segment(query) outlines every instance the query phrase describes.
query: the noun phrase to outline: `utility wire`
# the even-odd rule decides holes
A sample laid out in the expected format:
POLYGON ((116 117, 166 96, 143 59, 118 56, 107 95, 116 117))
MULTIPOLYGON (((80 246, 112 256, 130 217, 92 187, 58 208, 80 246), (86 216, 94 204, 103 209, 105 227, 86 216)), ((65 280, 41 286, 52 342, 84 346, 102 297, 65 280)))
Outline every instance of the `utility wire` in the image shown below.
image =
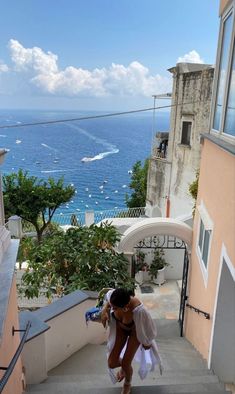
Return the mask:
POLYGON ((145 112, 155 110, 174 107, 174 106, 179 105, 195 104, 196 103, 200 101, 196 101, 194 102, 182 103, 178 104, 174 104, 162 106, 141 109, 135 110, 126 111, 100 115, 85 116, 85 117, 72 118, 57 120, 45 121, 41 121, 28 123, 24 123, 12 125, 0 125, 0 129, 11 128, 15 128, 32 126, 41 125, 53 124, 69 122, 85 120, 104 118, 129 114, 145 112))

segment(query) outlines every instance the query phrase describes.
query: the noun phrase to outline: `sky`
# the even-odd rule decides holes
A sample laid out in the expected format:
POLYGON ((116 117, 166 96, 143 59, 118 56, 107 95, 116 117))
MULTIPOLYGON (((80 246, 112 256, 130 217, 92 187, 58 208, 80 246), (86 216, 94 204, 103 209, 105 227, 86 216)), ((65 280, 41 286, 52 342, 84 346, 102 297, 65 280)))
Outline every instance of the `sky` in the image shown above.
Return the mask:
POLYGON ((219 0, 53 0, 1 0, 0 7, 0 109, 19 109, 115 111, 152 107, 152 95, 170 92, 172 87, 172 76, 167 70, 178 62, 189 62, 215 64, 219 26, 219 0))

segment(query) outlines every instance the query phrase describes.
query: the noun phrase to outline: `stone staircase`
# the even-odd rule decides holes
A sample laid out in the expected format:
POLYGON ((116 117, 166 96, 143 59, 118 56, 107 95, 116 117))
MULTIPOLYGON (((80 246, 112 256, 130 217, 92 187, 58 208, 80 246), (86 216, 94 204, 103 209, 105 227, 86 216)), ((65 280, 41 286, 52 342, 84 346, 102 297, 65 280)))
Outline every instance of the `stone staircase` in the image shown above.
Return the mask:
MULTIPOLYGON (((162 358, 164 369, 162 377, 158 371, 149 374, 145 380, 141 381, 137 373, 137 367, 134 363, 134 369, 132 394, 171 394, 188 393, 201 394, 206 393, 221 394, 230 393, 225 390, 224 384, 220 383, 217 376, 212 371, 208 370, 205 362, 199 354, 185 338, 180 338, 178 332, 178 326, 176 321, 166 321, 162 319, 157 321, 158 331, 158 345, 162 358)), ((106 367, 106 344, 101 345, 88 345, 72 356, 50 372, 46 381, 40 384, 28 387, 27 392, 37 394, 117 394, 121 392, 121 383, 114 386, 111 384, 106 367)))

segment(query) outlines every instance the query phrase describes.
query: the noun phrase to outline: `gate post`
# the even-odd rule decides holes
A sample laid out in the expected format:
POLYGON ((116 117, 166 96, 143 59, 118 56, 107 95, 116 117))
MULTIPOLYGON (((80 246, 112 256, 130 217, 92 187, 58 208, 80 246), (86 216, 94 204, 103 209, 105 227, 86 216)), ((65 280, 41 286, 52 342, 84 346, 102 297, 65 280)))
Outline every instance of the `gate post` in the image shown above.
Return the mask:
POLYGON ((94 223, 94 211, 86 211, 85 214, 85 225, 88 227, 94 223))
POLYGON ((22 220, 19 216, 15 215, 13 216, 11 216, 8 220, 8 228, 10 232, 11 236, 13 236, 18 239, 21 239, 23 235, 22 224, 22 220))

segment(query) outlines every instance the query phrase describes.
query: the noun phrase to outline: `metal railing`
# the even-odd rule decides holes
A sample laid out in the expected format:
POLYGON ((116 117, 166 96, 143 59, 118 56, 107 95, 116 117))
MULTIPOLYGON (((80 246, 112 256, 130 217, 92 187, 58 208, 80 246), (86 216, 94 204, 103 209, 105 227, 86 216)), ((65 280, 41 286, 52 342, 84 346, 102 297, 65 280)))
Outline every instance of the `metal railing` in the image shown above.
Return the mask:
POLYGON ((145 207, 140 207, 136 208, 123 208, 107 210, 99 211, 94 211, 95 219, 94 217, 94 222, 97 223, 103 220, 110 218, 137 218, 145 215, 145 207))
POLYGON ((30 232, 35 232, 35 228, 32 223, 29 222, 25 220, 22 220, 22 229, 23 233, 30 232))
MULTIPOLYGON (((96 224, 103 220, 113 218, 136 218, 140 217, 145 216, 145 207, 138 207, 134 208, 120 208, 108 209, 97 211, 93 211, 94 215, 94 223, 96 224)), ((52 219, 52 223, 58 224, 60 226, 84 226, 86 223, 86 212, 79 212, 75 211, 77 212, 54 214, 52 219)), ((25 235, 25 233, 35 233, 35 227, 29 222, 22 220, 22 231, 25 235)))
MULTIPOLYGON (((94 223, 96 224, 103 220, 113 218, 137 218, 145 215, 145 207, 139 207, 137 208, 119 208, 107 210, 94 211, 94 223)), ((55 214, 53 217, 52 222, 59 224, 60 226, 67 225, 81 226, 85 225, 85 212, 75 212, 77 213, 61 214, 55 214)))
POLYGON ((153 146, 152 151, 152 156, 155 158, 162 159, 166 159, 167 157, 167 147, 165 150, 161 150, 161 152, 157 146, 153 146))
POLYGON ((31 324, 32 323, 28 322, 25 329, 23 330, 17 330, 13 327, 12 331, 12 335, 14 335, 15 332, 24 332, 20 343, 8 367, 0 367, 0 370, 4 370, 6 371, 0 381, 0 392, 1 394, 8 381, 13 371, 16 364, 21 353, 27 338, 28 334, 31 324))
POLYGON ((187 307, 197 313, 200 314, 204 315, 204 317, 208 320, 210 320, 210 314, 199 309, 187 303, 186 306, 187 307))

